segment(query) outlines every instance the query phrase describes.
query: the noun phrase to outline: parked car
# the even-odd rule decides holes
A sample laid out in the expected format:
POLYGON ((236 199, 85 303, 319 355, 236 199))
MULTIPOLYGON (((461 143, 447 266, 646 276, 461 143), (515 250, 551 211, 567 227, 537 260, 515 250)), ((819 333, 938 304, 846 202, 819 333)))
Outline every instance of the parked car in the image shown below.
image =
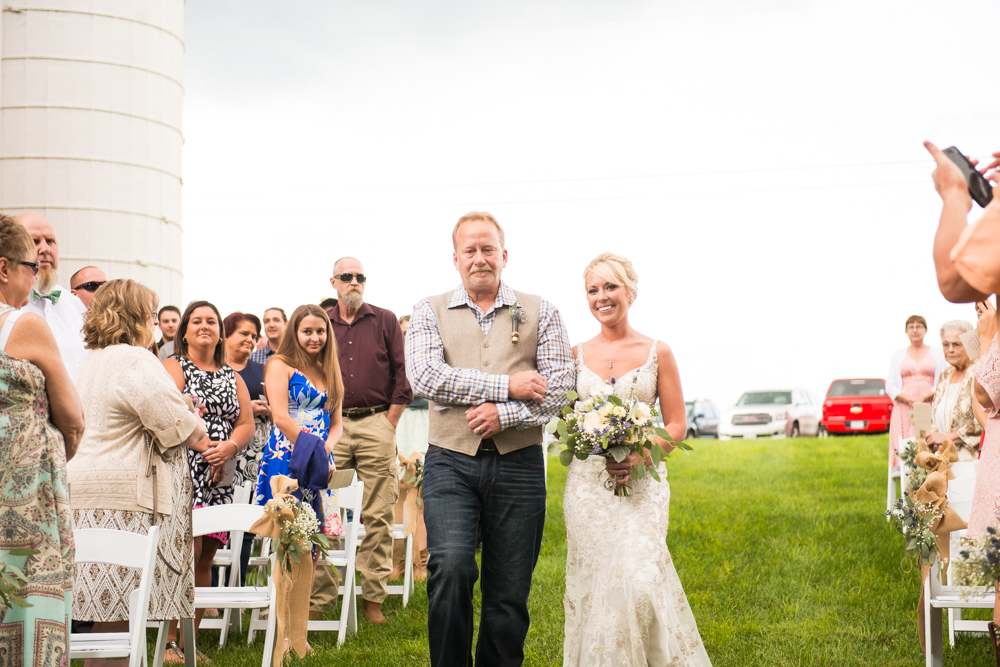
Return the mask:
POLYGON ((705 399, 697 399, 693 401, 686 401, 688 431, 685 439, 691 439, 697 437, 718 437, 719 412, 712 401, 705 399))
POLYGON ((884 379, 863 378, 861 379, 839 379, 832 382, 827 392, 823 405, 822 427, 830 434, 859 433, 880 433, 889 431, 893 402, 886 393, 884 379))
POLYGON ((759 437, 783 438, 804 435, 818 436, 820 426, 821 406, 814 396, 804 388, 763 391, 752 391, 744 393, 733 407, 723 413, 718 425, 718 436, 721 441, 739 438, 751 439, 759 437))

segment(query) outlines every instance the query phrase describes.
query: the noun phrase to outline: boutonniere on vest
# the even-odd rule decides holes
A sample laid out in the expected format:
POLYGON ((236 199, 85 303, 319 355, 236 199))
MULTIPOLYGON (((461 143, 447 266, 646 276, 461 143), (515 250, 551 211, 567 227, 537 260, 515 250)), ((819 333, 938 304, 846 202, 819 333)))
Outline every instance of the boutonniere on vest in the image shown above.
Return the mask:
POLYGON ((509 311, 512 323, 511 342, 516 345, 519 341, 519 324, 526 322, 526 315, 524 310, 520 305, 518 301, 514 305, 510 306, 509 311))

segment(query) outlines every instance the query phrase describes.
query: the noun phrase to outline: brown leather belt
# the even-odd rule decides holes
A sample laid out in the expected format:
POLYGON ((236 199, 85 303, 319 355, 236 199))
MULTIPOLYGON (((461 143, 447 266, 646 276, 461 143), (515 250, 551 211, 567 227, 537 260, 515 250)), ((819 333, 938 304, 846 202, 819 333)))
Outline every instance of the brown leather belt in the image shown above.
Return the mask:
POLYGON ((355 420, 371 416, 379 413, 388 411, 389 407, 388 405, 380 405, 380 406, 360 408, 351 408, 342 410, 342 416, 349 419, 355 420))

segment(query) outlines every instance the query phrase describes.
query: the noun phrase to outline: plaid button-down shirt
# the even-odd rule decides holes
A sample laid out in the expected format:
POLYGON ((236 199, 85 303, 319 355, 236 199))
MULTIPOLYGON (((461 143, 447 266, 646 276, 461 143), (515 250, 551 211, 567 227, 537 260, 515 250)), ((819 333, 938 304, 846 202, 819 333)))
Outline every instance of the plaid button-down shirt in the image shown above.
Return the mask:
POLYGON ((256 350, 250 355, 249 359, 263 366, 268 362, 270 358, 276 354, 276 352, 272 350, 267 343, 263 348, 256 350))
MULTIPOLYGON (((425 298, 415 305, 406 334, 406 363, 407 373, 415 394, 445 404, 474 406, 487 402, 496 402, 501 430, 513 427, 520 429, 543 425, 566 404, 566 393, 575 386, 575 366, 569 339, 557 308, 541 298, 537 337, 537 368, 547 383, 547 392, 543 403, 514 400, 508 397, 509 376, 490 374, 476 369, 451 367, 445 361, 443 344, 434 312, 425 298)), ((467 306, 475 316, 484 334, 488 333, 500 309, 517 303, 515 294, 502 280, 497 296, 491 308, 484 313, 473 301, 464 287, 460 285, 453 293, 448 309, 467 306)))

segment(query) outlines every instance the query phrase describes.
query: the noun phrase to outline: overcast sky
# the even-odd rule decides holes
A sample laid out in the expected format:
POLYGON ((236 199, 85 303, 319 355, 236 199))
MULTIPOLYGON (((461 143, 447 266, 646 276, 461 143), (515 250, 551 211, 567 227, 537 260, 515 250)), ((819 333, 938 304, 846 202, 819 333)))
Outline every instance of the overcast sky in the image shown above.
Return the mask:
POLYGON ((505 227, 509 261, 503 277, 514 288, 545 296, 561 310, 574 343, 593 337, 598 327, 587 311, 581 272, 592 257, 607 249, 630 257, 640 276, 639 297, 630 315, 634 327, 673 346, 687 399, 709 397, 724 409, 748 389, 804 386, 821 396, 834 377, 885 376, 892 351, 905 345, 904 319, 922 313, 932 326, 927 342, 939 344, 936 330, 945 319, 974 317, 972 306, 947 304, 936 288, 930 247, 941 206, 929 177, 934 164, 920 143, 925 138, 981 158, 1000 148, 1000 94, 995 63, 1000 2, 952 0, 773 1, 741 0, 574 2, 277 2, 200 0, 185 5, 184 299, 209 298, 226 313, 278 305, 290 309, 334 294, 328 283, 334 258, 357 255, 369 276, 366 300, 403 315, 422 297, 451 290, 460 280, 452 265, 450 233, 456 219, 473 208, 491 211, 505 227))

